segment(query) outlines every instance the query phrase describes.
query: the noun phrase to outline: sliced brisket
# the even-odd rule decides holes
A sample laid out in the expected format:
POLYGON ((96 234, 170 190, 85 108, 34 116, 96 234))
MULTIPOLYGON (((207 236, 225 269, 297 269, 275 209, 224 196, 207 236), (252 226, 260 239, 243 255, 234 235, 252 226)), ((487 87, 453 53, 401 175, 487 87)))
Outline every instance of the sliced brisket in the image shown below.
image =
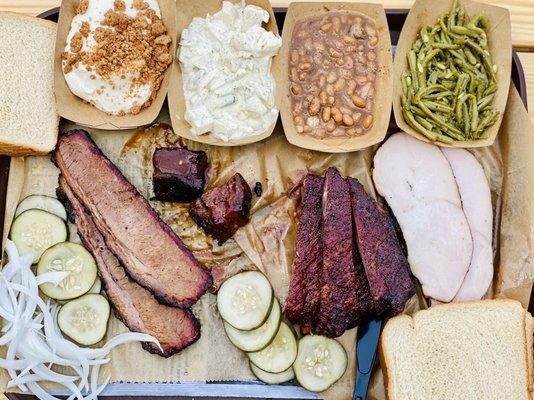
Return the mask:
POLYGON ((366 193, 362 185, 355 179, 349 178, 355 229, 356 233, 356 240, 376 307, 376 312, 389 317, 398 314, 403 311, 406 301, 414 295, 415 289, 409 273, 409 264, 402 250, 390 215, 379 207, 375 201, 366 193))
POLYGON ((133 280, 153 293, 160 302, 184 308, 191 306, 211 285, 212 279, 209 273, 205 271, 180 239, 161 219, 148 203, 105 155, 100 150, 85 131, 75 130, 61 135, 53 155, 53 159, 73 193, 91 215, 95 225, 102 235, 108 247, 120 261, 133 280))
POLYGON ((309 173, 303 180, 301 191, 301 201, 295 249, 295 257, 293 263, 289 291, 284 310, 284 314, 291 322, 303 325, 313 326, 317 315, 320 297, 323 258, 322 243, 322 203, 324 178, 309 173))
POLYGON ((192 151, 182 147, 172 147, 168 148, 157 148, 154 153, 153 158, 153 187, 156 200, 165 201, 187 203, 195 200, 202 195, 206 181, 206 172, 208 165, 208 159, 206 153, 202 151, 192 151))
POLYGON ((215 238, 221 244, 234 235, 238 228, 247 224, 249 220, 249 214, 251 206, 252 194, 251 190, 247 183, 241 175, 237 173, 229 180, 224 184, 207 191, 201 197, 191 204, 189 212, 192 219, 207 233, 215 238))
POLYGON ((359 312, 358 299, 356 288, 356 272, 353 259, 353 238, 350 193, 348 182, 340 176, 336 168, 328 168, 325 179, 323 201, 323 257, 322 280, 319 314, 315 331, 320 334, 332 337, 340 336, 353 322, 359 312))
POLYGON ((87 213, 83 206, 74 195, 62 175, 59 180, 58 196, 65 204, 69 210, 69 217, 74 219, 78 229, 78 233, 85 247, 94 255, 107 296, 111 303, 116 316, 132 331, 150 334, 159 340, 164 353, 153 343, 143 343, 143 347, 149 352, 168 357, 180 351, 200 338, 200 324, 190 311, 163 305, 156 300, 151 293, 131 280, 125 272, 119 261, 107 247, 103 238, 93 221, 91 215, 87 213))

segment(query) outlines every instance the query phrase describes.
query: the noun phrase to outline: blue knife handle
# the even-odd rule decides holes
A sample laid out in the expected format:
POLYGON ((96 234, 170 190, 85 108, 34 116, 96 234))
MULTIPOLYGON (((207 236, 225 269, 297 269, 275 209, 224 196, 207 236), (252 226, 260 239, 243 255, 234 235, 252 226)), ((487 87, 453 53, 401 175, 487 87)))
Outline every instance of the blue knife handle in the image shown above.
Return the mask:
POLYGON ((358 331, 358 335, 355 352, 357 365, 353 400, 366 400, 367 396, 367 392, 375 361, 382 324, 382 320, 371 320, 359 326, 358 331))

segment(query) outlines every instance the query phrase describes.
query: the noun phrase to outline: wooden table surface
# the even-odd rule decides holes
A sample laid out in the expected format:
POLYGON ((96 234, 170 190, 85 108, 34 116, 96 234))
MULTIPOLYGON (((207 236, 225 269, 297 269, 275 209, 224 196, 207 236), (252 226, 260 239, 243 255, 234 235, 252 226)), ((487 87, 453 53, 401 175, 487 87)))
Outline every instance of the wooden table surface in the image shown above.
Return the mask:
MULTIPOLYGON (((512 23, 512 38, 514 48, 518 51, 526 76, 530 115, 534 122, 534 0, 488 0, 485 2, 509 9, 512 23)), ((29 15, 37 15, 42 12, 60 5, 61 0, 0 0, 0 11, 9 11, 21 13, 29 15)), ((394 9, 408 9, 415 0, 365 0, 366 2, 375 3, 382 3, 385 8, 394 9)), ((271 0, 273 7, 283 7, 289 4, 292 0, 271 0)), ((318 0, 305 0, 308 1, 320 1, 318 0)), ((189 0, 192 1, 202 1, 200 0, 189 0)))

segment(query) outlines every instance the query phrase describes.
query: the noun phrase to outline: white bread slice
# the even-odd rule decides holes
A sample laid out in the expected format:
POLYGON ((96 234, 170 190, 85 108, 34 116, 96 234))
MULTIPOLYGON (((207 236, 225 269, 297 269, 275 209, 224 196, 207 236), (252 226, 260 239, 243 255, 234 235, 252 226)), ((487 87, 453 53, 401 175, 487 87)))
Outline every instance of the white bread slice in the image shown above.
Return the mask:
POLYGON ((402 315, 388 321, 382 334, 380 345, 380 359, 385 378, 387 396, 389 400, 486 400, 490 399, 509 400, 529 400, 530 373, 528 357, 532 357, 532 351, 528 351, 528 335, 532 335, 532 328, 520 303, 512 300, 486 300, 466 303, 454 303, 442 305, 418 312, 412 316, 402 315))
POLYGON ((46 154, 54 148, 57 140, 59 120, 55 105, 53 68, 56 31, 56 24, 49 21, 13 13, 1 12, 0 17, 0 154, 15 156, 46 154))

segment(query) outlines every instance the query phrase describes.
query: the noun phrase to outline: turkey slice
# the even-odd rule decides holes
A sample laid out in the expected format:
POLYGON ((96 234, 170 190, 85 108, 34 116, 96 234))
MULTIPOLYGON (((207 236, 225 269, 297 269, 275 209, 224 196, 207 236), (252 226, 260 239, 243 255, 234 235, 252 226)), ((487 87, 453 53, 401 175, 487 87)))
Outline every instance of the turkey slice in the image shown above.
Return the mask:
POLYGON ((462 204, 471 232, 473 240, 473 253, 469 269, 464 281, 453 301, 463 301, 478 300, 483 297, 492 281, 493 275, 492 226, 493 214, 490 187, 482 166, 470 152, 464 149, 454 148, 443 148, 442 150, 452 169, 459 191, 462 204))
POLYGON ((458 291, 465 277, 472 257, 473 245, 469 226, 462 208, 458 188, 450 164, 438 147, 418 140, 404 133, 398 133, 391 136, 379 149, 374 158, 373 179, 378 192, 385 198, 396 217, 402 230, 408 249, 408 259, 413 273, 420 281, 425 295, 444 302, 450 302, 458 291))

